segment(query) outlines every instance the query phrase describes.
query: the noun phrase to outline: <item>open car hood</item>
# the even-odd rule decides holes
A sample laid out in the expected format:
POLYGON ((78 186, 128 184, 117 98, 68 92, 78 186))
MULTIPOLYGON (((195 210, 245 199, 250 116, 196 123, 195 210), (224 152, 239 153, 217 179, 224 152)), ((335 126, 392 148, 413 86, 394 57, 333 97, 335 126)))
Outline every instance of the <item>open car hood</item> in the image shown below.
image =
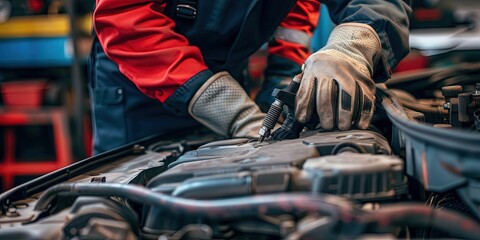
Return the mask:
POLYGON ((377 112, 370 129, 326 132, 319 130, 305 130, 299 138, 280 141, 268 140, 262 143, 245 139, 226 140, 204 129, 189 130, 179 133, 151 137, 81 161, 23 184, 0 195, 0 239, 277 239, 408 238, 458 237, 476 239, 480 234, 479 214, 480 198, 480 134, 475 128, 478 106, 474 106, 476 66, 459 66, 451 69, 441 69, 392 79, 386 88, 380 87, 377 96, 377 112), (463 87, 462 93, 469 93, 472 105, 468 110, 473 118, 459 126, 444 127, 453 119, 452 110, 442 108, 445 100, 424 91, 454 80, 463 87), (423 81, 419 88, 405 91, 413 81, 423 81))

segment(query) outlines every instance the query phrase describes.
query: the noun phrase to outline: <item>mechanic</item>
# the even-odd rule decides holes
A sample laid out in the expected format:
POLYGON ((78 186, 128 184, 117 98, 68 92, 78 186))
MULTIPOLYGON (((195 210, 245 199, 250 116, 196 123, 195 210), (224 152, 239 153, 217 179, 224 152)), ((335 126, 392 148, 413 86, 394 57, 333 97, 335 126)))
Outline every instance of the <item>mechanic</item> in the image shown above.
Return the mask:
POLYGON ((316 26, 319 14, 320 2, 316 0, 204 0, 97 0, 94 16, 95 35, 89 66, 94 142, 94 153, 99 153, 156 133, 169 133, 201 124, 226 137, 257 137, 264 115, 244 89, 248 87, 247 64, 248 58, 268 41, 268 60, 264 85, 257 98, 257 103, 268 104, 273 100, 270 93, 273 88, 285 86, 297 73, 301 81, 296 100, 296 119, 303 123, 319 120, 321 128, 346 130, 352 127, 367 128, 374 112, 375 90, 374 80, 378 82, 388 79, 392 68, 408 53, 408 16, 411 10, 408 4, 401 0, 328 0, 322 1, 328 8, 332 19, 338 26, 333 30, 325 47, 313 54, 309 53, 310 38, 316 26))

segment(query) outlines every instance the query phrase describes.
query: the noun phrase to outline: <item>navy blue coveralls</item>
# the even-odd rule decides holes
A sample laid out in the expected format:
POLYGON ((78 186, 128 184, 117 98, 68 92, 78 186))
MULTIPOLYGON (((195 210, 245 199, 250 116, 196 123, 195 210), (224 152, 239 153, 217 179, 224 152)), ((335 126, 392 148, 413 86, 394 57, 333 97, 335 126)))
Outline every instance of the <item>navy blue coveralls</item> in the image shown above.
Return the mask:
MULTIPOLYGON (((296 0, 228 0, 194 1, 195 19, 189 18, 189 12, 176 12, 177 7, 192 1, 178 0, 168 3, 161 13, 176 22, 175 32, 185 36, 190 44, 199 48, 207 69, 201 71, 185 80, 166 100, 160 101, 144 94, 133 81, 134 76, 126 76, 119 67, 119 60, 113 61, 106 53, 97 27, 89 64, 89 89, 91 94, 94 143, 94 153, 100 153, 153 134, 165 133, 197 126, 199 124, 191 118, 186 111, 189 100, 200 86, 214 73, 226 70, 241 83, 246 77, 245 71, 248 58, 265 43, 269 41, 277 28, 296 4, 296 0)), ((328 0, 322 2, 328 7, 332 20, 337 24, 348 22, 356 22, 368 24, 374 28, 381 39, 383 51, 381 63, 375 69, 375 81, 384 81, 390 76, 391 70, 408 52, 408 16, 411 10, 408 4, 401 0, 328 0)), ((281 57, 269 56, 267 69, 264 74, 283 76, 292 76, 300 72, 300 64, 288 60, 281 57)), ((94 21, 122 8, 118 7, 101 11, 101 3, 109 0, 97 0, 97 6, 94 21)), ((112 4, 129 1, 120 1, 110 0, 112 4)), ((136 5, 140 5, 142 1, 136 1, 136 5)), ((147 64, 155 65, 155 61, 147 64)))

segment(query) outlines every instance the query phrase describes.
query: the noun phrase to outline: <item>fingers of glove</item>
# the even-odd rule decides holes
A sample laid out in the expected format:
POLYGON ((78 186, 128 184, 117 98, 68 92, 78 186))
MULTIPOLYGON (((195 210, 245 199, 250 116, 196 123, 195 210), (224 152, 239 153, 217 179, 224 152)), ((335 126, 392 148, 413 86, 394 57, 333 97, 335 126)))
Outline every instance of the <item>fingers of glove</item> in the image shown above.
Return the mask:
POLYGON ((317 101, 316 103, 317 111, 321 127, 326 130, 331 130, 335 127, 337 119, 337 114, 336 110, 338 95, 338 86, 335 80, 331 79, 323 79, 317 81, 317 86, 316 93, 317 101))
POLYGON ((306 73, 302 75, 298 75, 293 79, 297 82, 301 76, 300 85, 296 95, 295 112, 295 116, 297 120, 301 123, 307 123, 310 119, 314 111, 315 107, 315 97, 316 81, 315 76, 311 73, 306 73))
POLYGON ((368 87, 361 83, 358 83, 359 93, 361 97, 359 103, 357 104, 358 108, 357 110, 359 114, 357 115, 359 115, 356 121, 356 126, 361 129, 367 129, 373 116, 375 108, 375 94, 368 87))
POLYGON ((351 128, 353 115, 355 108, 355 100, 356 94, 355 96, 356 87, 354 81, 342 81, 345 83, 352 83, 350 84, 342 84, 337 81, 339 85, 338 102, 337 107, 338 115, 337 113, 338 121, 338 128, 341 130, 347 130, 351 128))

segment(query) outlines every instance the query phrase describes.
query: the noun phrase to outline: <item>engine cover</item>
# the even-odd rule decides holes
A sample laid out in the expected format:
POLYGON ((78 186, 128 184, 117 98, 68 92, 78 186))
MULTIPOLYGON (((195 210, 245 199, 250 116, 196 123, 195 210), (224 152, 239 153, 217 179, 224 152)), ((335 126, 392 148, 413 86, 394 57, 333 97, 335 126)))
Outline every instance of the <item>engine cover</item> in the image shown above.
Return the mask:
MULTIPOLYGON (((219 141, 207 144, 193 151, 187 152, 170 165, 170 169, 152 179, 148 185, 153 191, 165 193, 178 197, 197 199, 213 199, 281 192, 308 192, 333 194, 359 201, 382 200, 396 197, 405 193, 406 185, 403 174, 404 166, 402 161, 397 157, 388 155, 391 151, 385 138, 375 132, 362 130, 352 130, 339 132, 308 132, 300 139, 261 143, 255 142, 250 142, 246 139, 219 141)), ((166 212, 160 209, 151 208, 145 222, 145 231, 154 232, 158 229, 176 229, 182 225, 195 222, 187 219, 178 219, 174 216, 168 216, 169 220, 173 218, 181 224, 176 227, 164 221, 166 212)))

